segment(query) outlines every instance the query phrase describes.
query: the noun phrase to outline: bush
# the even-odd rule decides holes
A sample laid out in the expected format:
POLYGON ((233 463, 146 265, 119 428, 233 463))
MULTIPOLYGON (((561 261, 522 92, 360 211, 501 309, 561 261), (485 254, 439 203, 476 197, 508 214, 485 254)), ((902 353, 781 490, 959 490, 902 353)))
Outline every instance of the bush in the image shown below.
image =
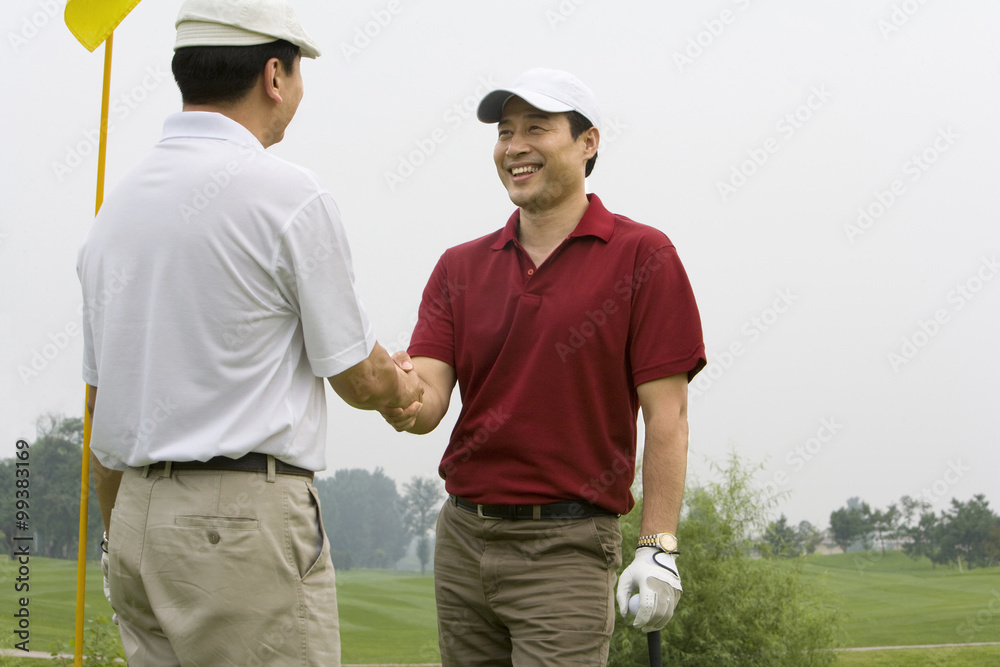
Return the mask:
MULTIPOLYGON (((99 615, 95 618, 86 620, 83 645, 83 667, 100 667, 123 664, 125 660, 125 654, 122 645, 118 626, 105 616, 99 615)), ((73 659, 61 658, 57 657, 59 653, 74 654, 74 647, 60 643, 59 648, 52 654, 56 665, 67 666, 75 665, 73 659)))
MULTIPOLYGON (((753 535, 763 531, 771 501, 753 485, 751 471, 734 453, 725 468, 719 468, 723 481, 688 490, 678 536, 681 555, 678 559, 684 590, 673 619, 662 632, 663 664, 691 667, 728 665, 817 667, 832 664, 836 658, 832 650, 837 623, 834 607, 826 606, 824 592, 806 583, 800 575, 796 561, 753 558, 753 535)), ((631 618, 624 620, 618 615, 609 658, 609 667, 630 667, 647 664, 647 638, 631 626, 631 618)), ((638 534, 642 500, 622 521, 624 562, 629 564, 638 534)))

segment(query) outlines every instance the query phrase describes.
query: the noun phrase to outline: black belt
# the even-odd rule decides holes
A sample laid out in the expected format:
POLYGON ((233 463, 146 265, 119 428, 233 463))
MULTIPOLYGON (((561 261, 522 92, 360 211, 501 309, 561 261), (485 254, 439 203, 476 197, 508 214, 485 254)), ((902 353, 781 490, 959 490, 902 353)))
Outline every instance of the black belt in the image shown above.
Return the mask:
MULTIPOLYGON (((267 473, 267 463, 268 455, 259 453, 249 453, 240 458, 236 459, 224 456, 217 456, 205 461, 192 461, 170 462, 171 470, 203 470, 226 471, 238 471, 260 473, 267 473)), ((303 476, 312 479, 314 476, 314 472, 275 459, 275 473, 303 476)), ((149 465, 149 469, 160 469, 165 467, 165 462, 157 462, 149 465)))
POLYGON ((585 501, 566 501, 537 505, 481 505, 455 496, 451 496, 456 506, 463 509, 476 514, 481 518, 518 520, 519 519, 579 519, 597 516, 618 516, 618 514, 602 508, 585 501))

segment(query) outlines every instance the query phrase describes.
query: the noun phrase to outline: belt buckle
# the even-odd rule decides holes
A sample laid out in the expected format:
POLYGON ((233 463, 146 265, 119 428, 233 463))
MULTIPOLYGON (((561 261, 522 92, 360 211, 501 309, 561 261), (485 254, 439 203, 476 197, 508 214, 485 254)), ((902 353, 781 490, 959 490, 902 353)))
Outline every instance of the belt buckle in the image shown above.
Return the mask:
POLYGON ((479 518, 487 520, 494 520, 499 521, 503 517, 498 517, 488 516, 483 513, 483 504, 477 504, 477 514, 479 518))

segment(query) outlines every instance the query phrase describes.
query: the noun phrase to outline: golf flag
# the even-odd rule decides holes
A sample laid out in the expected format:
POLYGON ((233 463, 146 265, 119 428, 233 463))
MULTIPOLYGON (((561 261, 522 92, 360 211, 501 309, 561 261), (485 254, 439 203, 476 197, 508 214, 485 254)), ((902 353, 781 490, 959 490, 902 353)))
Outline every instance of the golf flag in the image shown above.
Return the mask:
POLYGON ((64 15, 65 23, 71 32, 91 53, 106 40, 118 25, 132 10, 140 0, 69 0, 66 5, 64 15))
MULTIPOLYGON (((114 30, 141 0, 68 0, 64 14, 65 22, 71 33, 91 52, 103 43, 105 47, 104 70, 97 173, 97 187, 95 213, 100 209, 103 199, 107 138, 113 35, 114 30)), ((74 654, 74 667, 83 667, 83 640, 86 570, 87 522, 89 501, 90 461, 90 416, 87 406, 84 410, 84 434, 82 451, 80 511, 74 654)), ((89 405, 89 386, 85 395, 85 405, 89 405)))

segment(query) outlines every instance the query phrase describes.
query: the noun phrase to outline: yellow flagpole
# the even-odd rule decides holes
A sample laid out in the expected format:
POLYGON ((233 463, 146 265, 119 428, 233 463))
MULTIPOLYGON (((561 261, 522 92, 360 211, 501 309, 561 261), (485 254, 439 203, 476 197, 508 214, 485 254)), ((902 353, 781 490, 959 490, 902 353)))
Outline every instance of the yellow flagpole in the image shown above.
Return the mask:
MULTIPOLYGON (((84 425, 81 482, 76 609, 74 660, 75 667, 83 667, 83 639, 85 608, 87 533, 89 504, 90 461, 91 457, 90 442, 92 421, 87 406, 89 402, 89 386, 85 390, 84 425)), ((105 57, 98 162, 95 217, 99 211, 103 202, 107 140, 112 54, 113 32, 105 40, 105 57)))

